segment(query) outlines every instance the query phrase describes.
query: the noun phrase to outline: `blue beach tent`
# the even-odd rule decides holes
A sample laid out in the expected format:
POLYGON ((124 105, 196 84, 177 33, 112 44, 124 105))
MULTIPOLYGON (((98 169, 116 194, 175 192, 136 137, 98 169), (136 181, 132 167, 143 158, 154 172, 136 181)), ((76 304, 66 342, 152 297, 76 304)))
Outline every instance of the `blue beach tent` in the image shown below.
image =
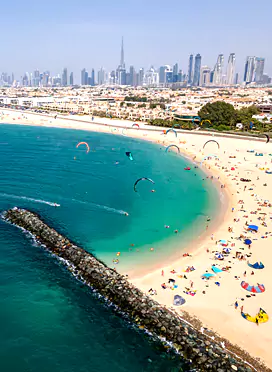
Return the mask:
POLYGON ((221 270, 221 269, 215 266, 212 266, 212 270, 216 273, 224 272, 221 270))
POLYGON ((253 264, 248 263, 248 266, 253 268, 256 269, 263 269, 264 267, 263 263, 261 262, 259 263, 257 262, 253 264))
POLYGON ((202 275, 202 278, 210 279, 208 278, 213 277, 216 275, 211 273, 210 273, 206 273, 202 275))
POLYGON ((186 302, 184 298, 179 295, 175 295, 174 297, 173 304, 177 306, 181 306, 182 305, 186 302))
POLYGON ((244 242, 244 244, 248 245, 252 244, 252 241, 249 239, 245 239, 244 242))
POLYGON ((258 231, 258 226, 254 225, 248 225, 248 228, 249 230, 258 231))

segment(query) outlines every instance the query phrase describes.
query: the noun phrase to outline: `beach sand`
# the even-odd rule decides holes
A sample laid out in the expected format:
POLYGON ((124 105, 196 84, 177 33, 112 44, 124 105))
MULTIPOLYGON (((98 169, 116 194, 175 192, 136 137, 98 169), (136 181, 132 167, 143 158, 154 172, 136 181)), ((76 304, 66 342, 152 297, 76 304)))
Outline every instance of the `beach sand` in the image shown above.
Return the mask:
MULTIPOLYGON (((178 294, 185 298, 186 302, 182 307, 174 309, 180 313, 184 310, 201 321, 204 326, 244 349, 252 356, 260 358, 268 367, 272 368, 272 321, 258 325, 244 319, 240 314, 241 305, 245 313, 255 316, 262 307, 270 316, 272 312, 272 302, 270 295, 272 284, 272 208, 260 205, 265 200, 272 201, 272 175, 267 174, 263 168, 272 168, 272 144, 258 141, 224 137, 195 135, 200 133, 185 132, 179 133, 177 140, 172 132, 166 136, 160 131, 147 131, 147 127, 140 123, 141 129, 125 130, 123 134, 167 145, 173 143, 179 146, 182 154, 188 156, 196 162, 200 163, 204 156, 211 154, 217 155, 219 159, 204 160, 202 168, 214 176, 214 180, 208 179, 207 182, 214 182, 219 177, 218 182, 226 187, 220 191, 220 198, 225 198, 225 206, 219 214, 217 220, 209 222, 206 233, 196 238, 192 246, 181 250, 180 257, 170 263, 162 264, 157 270, 129 279, 146 293, 150 289, 156 290, 155 300, 169 307, 173 307, 173 296, 178 294), (240 286, 243 279, 251 285, 264 284, 266 292, 247 297, 250 293, 240 286), (221 252, 223 247, 217 242, 221 239, 225 239, 232 250, 230 254, 225 256, 224 261, 219 261, 214 258, 214 252, 221 252), (214 263, 221 267, 231 266, 228 271, 224 271, 207 281, 200 277, 207 271, 212 274, 211 268, 214 263), (251 264, 261 261, 266 267, 262 270, 254 270, 247 265, 248 260, 251 264), (258 233, 247 232, 246 224, 259 225, 258 233), (252 240, 251 247, 246 246, 243 239, 239 240, 240 233, 252 240), (220 150, 215 143, 209 143, 203 151, 203 144, 210 139, 219 141, 220 150), (253 149, 257 152, 262 152, 264 156, 257 156, 246 151, 253 149), (241 260, 235 258, 236 252, 240 252, 247 259, 241 260), (170 278, 175 280, 177 288, 173 289, 168 282, 170 278), (197 291, 195 295, 186 294, 186 288, 197 291), (184 271, 190 265, 196 269, 188 273, 184 271), (252 180, 249 182, 240 182, 241 177, 252 180), (184 252, 190 252, 190 256, 183 257, 184 252), (166 283, 167 289, 161 287, 161 283, 166 283), (236 300, 239 308, 233 307, 236 300), (230 226, 233 232, 227 231, 230 226), (219 281, 220 287, 214 283, 219 281), (180 278, 185 274, 187 278, 180 278)), ((3 114, 0 123, 35 125, 90 130, 110 133, 109 126, 93 124, 90 118, 74 116, 70 119, 66 117, 40 116, 26 111, 22 113, 10 110, 2 110, 3 114)), ((113 125, 117 128, 120 126, 131 127, 131 122, 95 118, 95 122, 113 125)), ((120 127, 112 133, 122 134, 120 127)))

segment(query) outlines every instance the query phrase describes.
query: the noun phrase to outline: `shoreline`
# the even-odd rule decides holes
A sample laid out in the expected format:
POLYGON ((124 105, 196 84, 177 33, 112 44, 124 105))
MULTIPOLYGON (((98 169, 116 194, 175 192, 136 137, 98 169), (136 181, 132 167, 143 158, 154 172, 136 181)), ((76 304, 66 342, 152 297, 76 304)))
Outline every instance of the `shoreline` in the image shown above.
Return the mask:
MULTIPOLYGON (((246 176, 248 172, 243 167, 243 158, 250 156, 246 152, 247 146, 253 147, 253 138, 249 139, 247 144, 245 138, 233 139, 226 136, 224 143, 221 136, 221 143, 227 148, 223 155, 221 150, 219 155, 220 161, 211 160, 205 164, 205 170, 213 175, 219 175, 220 181, 226 184, 225 195, 229 208, 230 204, 236 208, 233 214, 227 206, 221 222, 219 217, 215 220, 215 225, 210 224, 209 230, 204 232, 205 236, 199 236, 199 245, 192 250, 192 257, 185 257, 173 260, 172 264, 163 267, 139 278, 129 280, 146 294, 150 288, 157 289, 156 301, 171 309, 173 294, 177 293, 184 295, 182 291, 162 290, 160 286, 162 281, 168 282, 166 278, 174 276, 180 288, 188 285, 190 279, 197 291, 197 296, 185 296, 186 303, 179 312, 182 316, 183 310, 198 318, 205 326, 246 350, 253 356, 262 359, 268 366, 272 367, 272 357, 269 352, 272 345, 272 328, 269 322, 258 327, 242 318, 238 312, 234 310, 233 304, 237 298, 246 297, 247 292, 240 288, 240 282, 229 278, 235 274, 241 276, 246 267, 246 263, 233 261, 230 257, 232 267, 231 272, 222 273, 219 277, 222 288, 217 288, 213 282, 202 281, 200 275, 211 265, 217 263, 206 250, 212 251, 219 248, 213 240, 209 239, 209 235, 213 233, 216 240, 225 238, 232 235, 227 232, 228 226, 233 226, 232 218, 240 218, 237 226, 244 230, 244 223, 238 202, 239 198, 244 200, 249 209, 255 208, 256 201, 251 196, 240 190, 242 185, 238 181, 242 175, 246 176), (188 274, 188 280, 178 279, 176 274, 172 274, 170 270, 174 269, 183 275, 184 267, 192 265, 196 267, 195 271, 188 274), (235 162, 235 175, 228 169, 228 173, 221 169, 223 165, 229 167, 228 163, 232 163, 228 155, 233 154, 237 155, 235 162), (207 292, 204 297, 201 293, 201 286, 207 292), (161 277, 161 268, 165 273, 165 277, 161 277), (236 144, 239 150, 234 150, 236 144), (207 283, 210 289, 206 289, 207 283)), ((261 273, 256 271, 255 276, 247 279, 252 285, 257 281, 266 283, 267 291, 243 302, 239 301, 239 305, 244 305, 246 312, 255 313, 257 307, 264 307, 270 316, 272 312, 272 305, 269 299, 269 284, 272 278, 272 270, 268 270, 270 266, 269 239, 254 243, 251 251, 253 255, 252 262, 261 259, 268 268, 261 273), (265 246, 264 249, 259 250, 257 246, 261 244, 265 246)), ((106 129, 110 124, 101 125, 83 122, 82 126, 77 122, 73 122, 67 118, 60 118, 52 125, 43 122, 39 124, 36 118, 40 116, 36 113, 31 123, 20 123, 26 125, 79 129, 109 133, 106 129)), ((188 156, 191 160, 195 155, 198 162, 203 158, 201 147, 197 147, 188 149, 189 144, 204 141, 197 133, 187 133, 179 132, 179 137, 186 137, 186 150, 180 145, 181 155, 188 156)), ((142 129, 130 131, 126 136, 139 138, 157 143, 163 139, 162 145, 169 143, 167 138, 160 136, 161 131, 149 133, 148 137, 142 135, 142 129)), ((260 184, 258 189, 254 190, 259 198, 268 199, 272 196, 268 188, 263 189, 260 184)), ((264 149, 263 141, 257 140, 254 147, 259 146, 260 150, 264 149)), ((255 172, 255 167, 253 163, 245 166, 255 172)), ((267 181, 263 173, 258 171, 258 177, 267 181)), ((21 114, 29 116, 34 115, 28 112, 21 112, 21 114)), ((258 158, 258 162, 264 163, 264 158, 258 158)), ((20 124, 17 119, 10 124, 20 124)), ((5 124, 8 124, 9 118, 5 118, 5 124)), ((10 116, 19 116, 11 112, 10 116)), ((254 215, 247 218, 250 219, 255 217, 254 215)), ((264 148, 269 150, 269 146, 264 148)))

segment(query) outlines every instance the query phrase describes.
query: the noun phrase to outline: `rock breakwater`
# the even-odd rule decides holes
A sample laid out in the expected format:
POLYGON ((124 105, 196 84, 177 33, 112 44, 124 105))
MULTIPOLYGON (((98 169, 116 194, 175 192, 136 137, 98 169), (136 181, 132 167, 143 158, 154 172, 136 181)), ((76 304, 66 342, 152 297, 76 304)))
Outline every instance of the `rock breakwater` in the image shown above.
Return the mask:
POLYGON ((161 305, 142 292, 128 281, 126 277, 111 269, 88 252, 72 243, 65 237, 61 235, 55 230, 43 222, 38 215, 26 210, 17 208, 14 208, 4 213, 4 219, 24 229, 33 234, 38 242, 46 246, 47 249, 55 255, 61 258, 71 265, 74 274, 78 277, 83 279, 85 283, 93 288, 106 299, 116 305, 120 311, 125 312, 134 323, 152 333, 171 343, 185 360, 189 362, 191 367, 199 371, 210 371, 225 372, 234 371, 247 372, 255 370, 260 370, 265 371, 266 369, 252 368, 243 361, 231 355, 217 343, 212 341, 203 334, 194 329, 187 323, 181 319, 179 315, 161 305))

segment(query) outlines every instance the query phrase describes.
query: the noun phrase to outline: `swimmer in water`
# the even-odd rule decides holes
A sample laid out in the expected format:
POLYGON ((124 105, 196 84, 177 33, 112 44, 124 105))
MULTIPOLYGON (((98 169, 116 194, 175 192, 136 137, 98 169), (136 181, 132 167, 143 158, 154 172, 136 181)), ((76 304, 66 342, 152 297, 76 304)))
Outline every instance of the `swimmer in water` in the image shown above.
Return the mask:
POLYGON ((153 189, 150 191, 153 193, 156 191, 153 189))
POLYGON ((179 233, 178 232, 177 228, 176 230, 174 230, 175 233, 179 233))
POLYGON ((126 216, 130 215, 126 212, 124 212, 124 215, 126 216))
POLYGON ((171 227, 169 225, 165 225, 165 229, 166 227, 167 229, 171 227))

